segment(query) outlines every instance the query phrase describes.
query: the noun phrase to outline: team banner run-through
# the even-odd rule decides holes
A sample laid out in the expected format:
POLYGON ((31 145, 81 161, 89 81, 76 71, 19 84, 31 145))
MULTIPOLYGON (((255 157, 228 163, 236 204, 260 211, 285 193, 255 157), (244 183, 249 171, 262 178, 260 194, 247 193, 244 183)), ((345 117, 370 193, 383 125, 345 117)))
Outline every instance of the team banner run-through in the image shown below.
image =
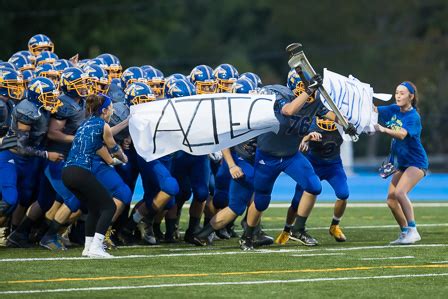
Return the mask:
POLYGON ((279 124, 275 116, 273 106, 276 98, 272 95, 219 93, 160 100, 131 106, 129 125, 129 130, 137 153, 147 161, 154 160, 177 151, 181 150, 193 155, 203 155, 219 151, 236 145, 259 135, 270 131, 278 132, 279 124))

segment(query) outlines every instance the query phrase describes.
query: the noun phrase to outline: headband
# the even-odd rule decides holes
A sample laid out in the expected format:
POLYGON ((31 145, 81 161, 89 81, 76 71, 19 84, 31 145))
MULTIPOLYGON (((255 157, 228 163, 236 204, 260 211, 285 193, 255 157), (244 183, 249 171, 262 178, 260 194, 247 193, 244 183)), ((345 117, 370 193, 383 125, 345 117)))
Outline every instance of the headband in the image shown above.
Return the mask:
POLYGON ((411 84, 409 82, 405 81, 400 84, 400 85, 404 86, 408 89, 411 94, 415 94, 415 90, 411 84))
POLYGON ((100 116, 102 114, 102 110, 105 109, 107 109, 112 102, 111 98, 106 95, 105 95, 101 93, 97 95, 104 97, 102 98, 104 98, 104 102, 103 103, 99 108, 97 112, 100 116))

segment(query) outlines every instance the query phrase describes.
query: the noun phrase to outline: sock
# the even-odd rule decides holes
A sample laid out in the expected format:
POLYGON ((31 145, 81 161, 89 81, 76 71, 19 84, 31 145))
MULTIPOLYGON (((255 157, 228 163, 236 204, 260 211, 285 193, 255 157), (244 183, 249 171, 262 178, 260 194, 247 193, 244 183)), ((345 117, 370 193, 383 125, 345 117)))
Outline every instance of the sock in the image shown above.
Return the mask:
POLYGON ((401 232, 406 232, 407 231, 407 227, 400 227, 401 232))
POLYGON ((407 221, 408 227, 412 227, 415 228, 416 227, 416 223, 413 219, 412 221, 408 221, 408 223, 407 221))
POLYGON ((210 222, 211 218, 205 217, 204 218, 204 223, 203 221, 204 225, 203 223, 204 227, 210 222))
POLYGON ((335 216, 334 215, 331 223, 331 225, 339 225, 340 221, 342 217, 340 218, 339 218, 335 216))
POLYGON ((199 225, 200 223, 200 218, 190 216, 188 229, 187 230, 192 233, 194 233, 199 225))
POLYGON ((143 216, 138 212, 140 211, 136 210, 132 217, 133 221, 137 224, 143 219, 143 216))
POLYGON ((210 223, 209 223, 204 226, 204 227, 197 235, 198 238, 203 239, 207 238, 213 231, 214 233, 214 229, 210 223))
POLYGON ((293 229, 292 227, 293 232, 297 232, 301 233, 305 232, 305 225, 308 217, 303 217, 298 215, 296 218, 295 225, 294 223, 293 229))
POLYGON ((87 250, 89 249, 94 237, 92 237, 86 236, 85 239, 84 249, 87 250))
POLYGON ((291 231, 292 225, 290 225, 286 223, 283 230, 288 233, 291 231))
POLYGON ((61 224, 55 220, 53 220, 50 224, 50 225, 44 237, 48 237, 53 236, 57 234, 62 225, 63 224, 61 224))
POLYGON ((154 219, 158 213, 159 209, 155 208, 154 209, 154 205, 150 205, 152 206, 148 207, 148 213, 145 217, 145 223, 149 225, 152 225, 154 223, 154 219))
POLYGON ((35 222, 35 221, 30 218, 27 216, 26 215, 20 224, 16 229, 17 232, 20 233, 24 234, 28 234, 31 228, 35 222))
POLYGON ((254 231, 256 227, 252 227, 248 225, 245 232, 246 238, 251 239, 253 239, 254 233, 254 231))
POLYGON ((176 226, 177 219, 165 219, 166 230, 165 237, 167 239, 169 239, 174 238, 174 234, 176 226))
POLYGON ((157 231, 157 232, 161 232, 161 223, 153 223, 153 228, 154 232, 157 231))

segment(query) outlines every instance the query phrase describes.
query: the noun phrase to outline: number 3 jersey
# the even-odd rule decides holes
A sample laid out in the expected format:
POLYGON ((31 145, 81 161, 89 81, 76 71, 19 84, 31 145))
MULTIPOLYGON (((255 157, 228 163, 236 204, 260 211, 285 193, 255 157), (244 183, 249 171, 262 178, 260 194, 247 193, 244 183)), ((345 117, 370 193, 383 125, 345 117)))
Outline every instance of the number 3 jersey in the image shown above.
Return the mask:
POLYGON ((312 156, 326 161, 335 160, 340 160, 340 147, 343 142, 342 137, 337 129, 332 131, 325 130, 319 127, 316 122, 316 118, 314 118, 311 126, 308 132, 316 132, 322 134, 322 139, 318 142, 314 141, 310 141, 309 146, 309 152, 312 156))
POLYGON ((281 85, 268 85, 263 88, 263 92, 270 94, 274 94, 276 97, 276 101, 274 105, 274 111, 279 123, 279 129, 278 133, 269 132, 258 136, 257 141, 258 149, 267 154, 278 157, 293 156, 298 150, 299 145, 303 137, 307 134, 315 115, 322 116, 328 113, 328 111, 324 106, 321 101, 317 99, 306 103, 297 113, 296 115, 290 116, 284 116, 281 112, 283 106, 293 101, 296 97, 290 89, 281 85))

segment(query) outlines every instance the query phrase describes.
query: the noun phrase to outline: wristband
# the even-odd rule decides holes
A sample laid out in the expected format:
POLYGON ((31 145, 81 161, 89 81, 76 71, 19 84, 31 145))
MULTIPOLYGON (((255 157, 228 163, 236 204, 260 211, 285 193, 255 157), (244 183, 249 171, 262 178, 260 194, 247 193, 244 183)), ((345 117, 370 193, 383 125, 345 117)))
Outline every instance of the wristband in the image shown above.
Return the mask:
POLYGON ((119 151, 119 146, 116 144, 109 150, 111 154, 114 154, 119 151))

